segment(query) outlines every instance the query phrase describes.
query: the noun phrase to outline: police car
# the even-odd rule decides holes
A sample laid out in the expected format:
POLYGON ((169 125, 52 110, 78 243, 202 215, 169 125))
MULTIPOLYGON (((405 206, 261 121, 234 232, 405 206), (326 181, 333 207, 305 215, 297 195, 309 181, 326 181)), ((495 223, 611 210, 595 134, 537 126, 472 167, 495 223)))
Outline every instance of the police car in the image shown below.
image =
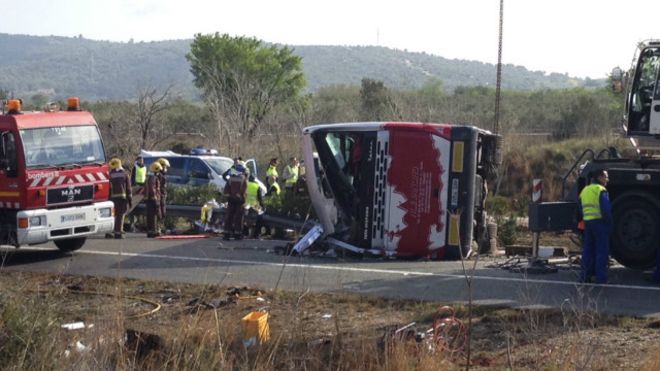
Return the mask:
MULTIPOLYGON (((215 155, 218 151, 195 148, 190 155, 179 154, 172 151, 150 151, 142 150, 140 154, 144 159, 145 164, 148 166, 159 158, 164 158, 169 161, 170 167, 166 173, 166 177, 168 184, 176 185, 199 186, 213 184, 218 188, 219 192, 223 191, 226 181, 222 175, 233 166, 233 159, 228 157, 215 155)), ((266 186, 258 179, 256 162, 253 158, 244 162, 251 175, 254 175, 264 195, 266 192, 266 186)))

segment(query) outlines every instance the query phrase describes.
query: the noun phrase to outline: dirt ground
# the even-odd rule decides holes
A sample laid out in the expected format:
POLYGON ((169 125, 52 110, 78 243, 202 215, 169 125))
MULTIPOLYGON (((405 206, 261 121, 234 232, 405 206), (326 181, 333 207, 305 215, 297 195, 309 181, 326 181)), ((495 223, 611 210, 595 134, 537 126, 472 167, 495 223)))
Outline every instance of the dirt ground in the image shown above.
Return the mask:
MULTIPOLYGON (((305 344, 306 348, 333 343, 338 337, 372 345, 375 350, 403 344, 415 357, 420 351, 439 359, 438 369, 459 368, 466 363, 468 316, 466 307, 446 308, 437 313, 442 303, 385 300, 344 294, 314 294, 306 292, 265 292, 255 288, 232 288, 209 285, 194 285, 120 279, 5 272, 0 275, 0 356, 4 339, 11 335, 8 312, 18 302, 24 303, 24 308, 33 308, 38 318, 47 311, 48 322, 57 327, 55 333, 60 349, 54 352, 71 353, 98 346, 120 327, 130 332, 152 337, 156 346, 177 344, 184 337, 207 337, 221 327, 224 338, 241 339, 241 318, 251 312, 260 309, 268 312, 271 341, 305 344), (84 328, 76 330, 62 329, 61 324, 84 322, 84 328), (409 329, 394 333, 398 329, 415 321, 409 329), (426 331, 435 325, 437 337, 426 331)), ((496 307, 475 307, 473 311, 471 353, 473 368, 560 369, 608 369, 653 370, 660 366, 660 320, 605 316, 587 312, 581 313, 544 310, 518 310, 496 307)), ((129 335, 122 341, 131 341, 129 335)))

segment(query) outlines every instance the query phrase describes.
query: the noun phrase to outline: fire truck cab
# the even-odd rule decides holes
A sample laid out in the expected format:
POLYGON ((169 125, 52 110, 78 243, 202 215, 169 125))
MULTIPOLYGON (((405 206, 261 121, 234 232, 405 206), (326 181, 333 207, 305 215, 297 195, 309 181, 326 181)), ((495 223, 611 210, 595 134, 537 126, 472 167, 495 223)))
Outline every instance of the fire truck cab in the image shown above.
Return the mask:
POLYGON ((109 199, 108 167, 100 134, 96 123, 90 112, 80 111, 78 98, 70 98, 67 111, 61 111, 54 106, 44 112, 21 112, 20 100, 7 101, 6 110, 0 116, 0 244, 16 246, 37 244, 53 241, 60 250, 69 251, 80 249, 89 235, 112 231, 114 222, 113 204, 109 199))
POLYGON ((306 181, 311 200, 326 237, 346 246, 386 256, 409 258, 457 259, 467 254, 472 248, 474 240, 482 246, 487 241, 485 203, 487 192, 486 183, 496 177, 499 136, 473 126, 461 125, 394 122, 372 122, 317 125, 303 129, 303 145, 306 163, 315 167, 306 171, 306 181))

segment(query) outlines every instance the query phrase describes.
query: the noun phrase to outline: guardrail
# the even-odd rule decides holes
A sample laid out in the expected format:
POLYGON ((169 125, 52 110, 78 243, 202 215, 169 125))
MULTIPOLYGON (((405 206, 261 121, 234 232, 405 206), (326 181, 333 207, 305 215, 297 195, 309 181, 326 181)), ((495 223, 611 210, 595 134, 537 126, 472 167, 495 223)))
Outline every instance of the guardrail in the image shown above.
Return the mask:
MULTIPOLYGON (((312 221, 305 223, 305 221, 300 219, 280 216, 264 213, 262 216, 264 223, 270 226, 274 227, 291 228, 297 230, 305 230, 310 229, 313 225, 312 221)), ((188 205, 167 205, 167 215, 171 216, 187 218, 194 220, 199 219, 201 207, 188 205)), ((146 205, 141 203, 135 206, 131 214, 136 215, 146 215, 146 205)), ((225 208, 214 208, 213 213, 222 217, 224 216, 225 208)), ((245 218, 247 222, 252 222, 256 221, 256 215, 248 214, 245 218)))

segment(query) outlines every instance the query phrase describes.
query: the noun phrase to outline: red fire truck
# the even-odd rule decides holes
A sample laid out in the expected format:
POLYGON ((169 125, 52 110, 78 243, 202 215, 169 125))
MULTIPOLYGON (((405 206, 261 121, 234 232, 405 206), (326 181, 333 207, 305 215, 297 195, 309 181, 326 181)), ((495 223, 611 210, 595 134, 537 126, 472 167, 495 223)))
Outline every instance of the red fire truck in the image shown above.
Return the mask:
POLYGON ((38 244, 53 241, 60 250, 71 251, 82 247, 88 235, 112 231, 113 225, 113 204, 109 199, 108 167, 100 134, 96 122, 89 112, 81 111, 78 98, 69 98, 67 110, 62 112, 54 105, 44 112, 21 112, 21 100, 9 100, 0 117, 0 244, 17 246, 38 244))
POLYGON ((495 178, 500 156, 501 137, 473 126, 461 125, 393 122, 322 124, 303 129, 303 142, 306 164, 313 164, 313 171, 306 171, 307 188, 327 242, 343 248, 389 256, 457 259, 469 252, 475 240, 481 247, 487 243, 485 203, 487 192, 486 184, 495 178))

